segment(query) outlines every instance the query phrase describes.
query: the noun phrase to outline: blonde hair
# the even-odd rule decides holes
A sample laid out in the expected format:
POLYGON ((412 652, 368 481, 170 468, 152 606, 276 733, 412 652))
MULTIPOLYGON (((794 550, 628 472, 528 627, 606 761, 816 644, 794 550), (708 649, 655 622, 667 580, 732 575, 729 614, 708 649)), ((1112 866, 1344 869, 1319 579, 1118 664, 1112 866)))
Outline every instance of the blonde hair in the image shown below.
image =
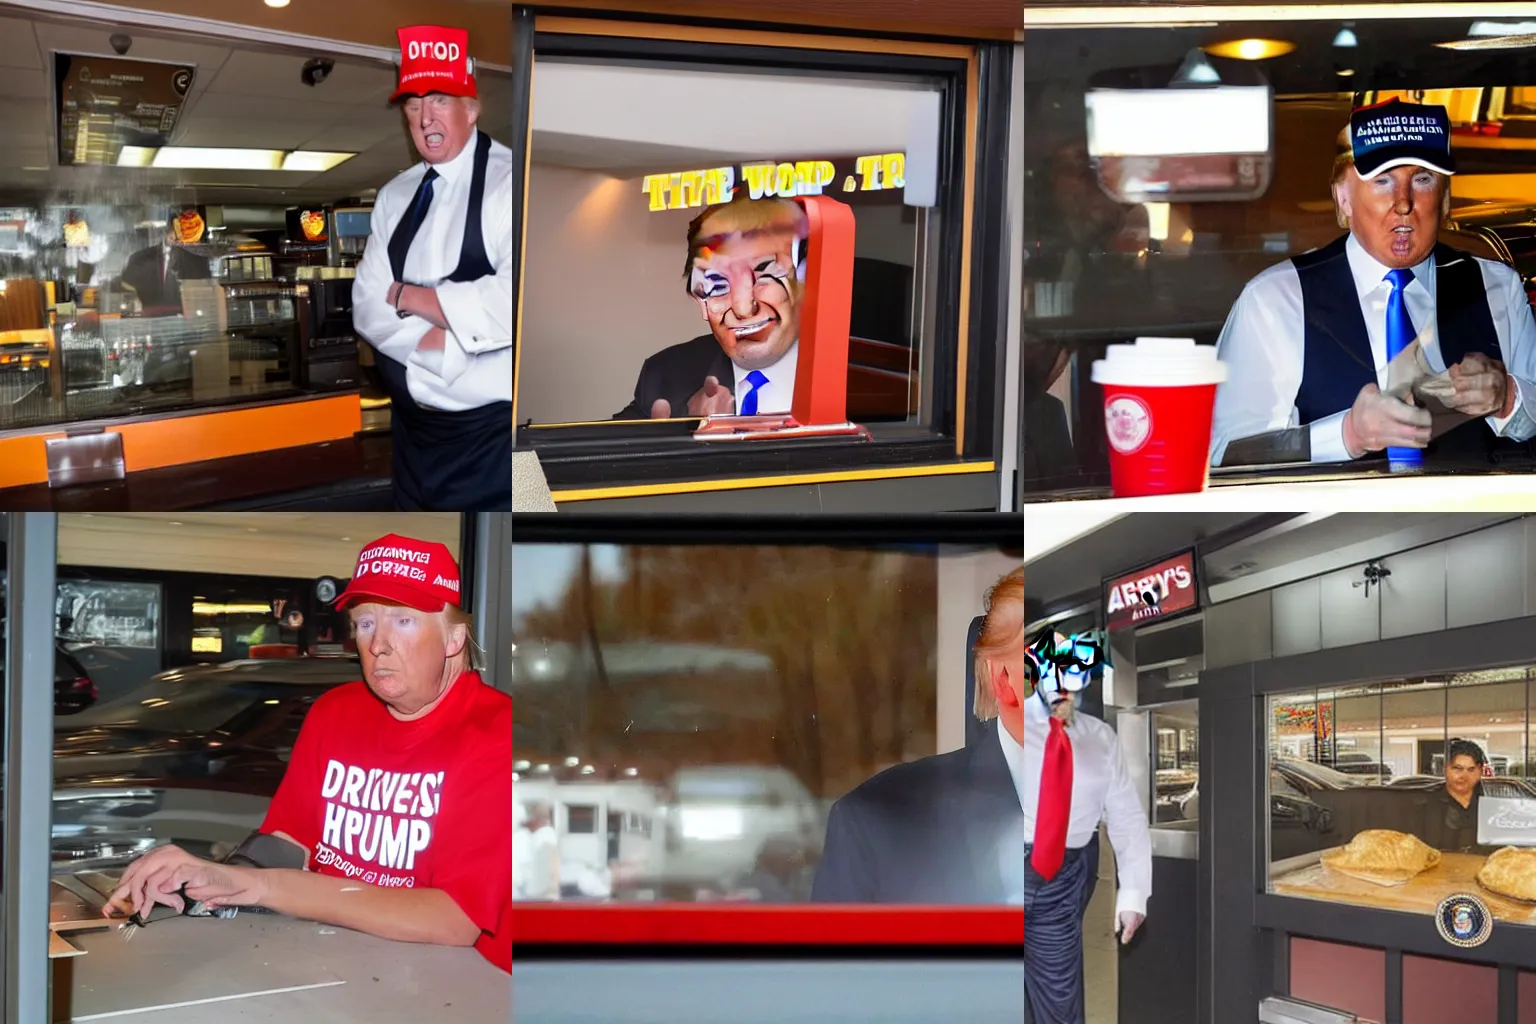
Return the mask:
MULTIPOLYGON (((1341 229, 1349 229, 1349 221, 1339 202, 1338 189, 1344 182, 1346 175, 1355 170, 1355 161, 1346 126, 1341 132, 1337 140, 1341 148, 1335 157, 1332 166, 1330 178, 1330 194, 1334 207, 1337 226, 1341 229)), ((1450 212, 1451 194, 1448 176, 1436 171, 1432 171, 1442 186, 1442 220, 1448 217, 1450 212)))
POLYGON ((973 710, 979 720, 988 721, 999 716, 997 698, 991 684, 990 661, 1008 652, 1015 643, 1022 643, 1024 627, 1024 569, 1020 566, 1000 578, 989 591, 985 599, 985 614, 981 630, 974 647, 974 697, 973 710))
POLYGON ((728 202, 708 207, 690 222, 688 234, 688 254, 683 273, 685 285, 690 281, 695 262, 706 250, 716 248, 734 235, 750 236, 761 234, 790 234, 803 241, 809 235, 809 220, 802 206, 792 200, 776 197, 753 200, 742 194, 728 202))
MULTIPOLYGON (((450 661, 459 661, 459 671, 484 671, 484 653, 476 641, 473 616, 462 608, 447 603, 441 611, 434 613, 421 613, 439 622, 446 636, 457 626, 465 626, 466 636, 465 645, 460 653, 450 657, 450 661)), ((372 604, 403 607, 392 602, 374 600, 358 602, 347 609, 354 639, 356 634, 355 619, 356 610, 363 605, 372 604)))

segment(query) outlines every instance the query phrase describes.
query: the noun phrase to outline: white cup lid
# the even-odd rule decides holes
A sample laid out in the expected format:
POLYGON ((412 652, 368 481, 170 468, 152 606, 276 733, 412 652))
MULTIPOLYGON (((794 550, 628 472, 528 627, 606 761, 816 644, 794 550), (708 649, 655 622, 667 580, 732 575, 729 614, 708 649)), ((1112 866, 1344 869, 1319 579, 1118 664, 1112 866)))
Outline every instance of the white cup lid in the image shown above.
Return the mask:
POLYGON ((1092 370, 1092 380, 1099 383, 1132 386, 1187 386, 1221 384, 1227 380, 1227 366, 1217 359, 1215 346, 1197 344, 1193 339, 1178 338, 1140 337, 1132 344, 1108 345, 1105 358, 1094 362, 1092 370))

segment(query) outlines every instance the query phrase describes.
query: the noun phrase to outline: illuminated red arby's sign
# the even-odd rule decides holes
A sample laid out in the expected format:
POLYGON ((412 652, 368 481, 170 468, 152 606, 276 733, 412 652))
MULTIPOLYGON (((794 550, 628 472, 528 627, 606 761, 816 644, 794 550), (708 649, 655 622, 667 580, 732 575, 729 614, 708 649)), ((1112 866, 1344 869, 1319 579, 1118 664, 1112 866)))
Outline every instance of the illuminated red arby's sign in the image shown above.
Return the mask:
POLYGON ((1105 621, 1108 631, 1139 625, 1194 609, 1199 603, 1198 588, 1195 576, 1194 553, 1191 549, 1139 570, 1107 580, 1105 584, 1105 621))

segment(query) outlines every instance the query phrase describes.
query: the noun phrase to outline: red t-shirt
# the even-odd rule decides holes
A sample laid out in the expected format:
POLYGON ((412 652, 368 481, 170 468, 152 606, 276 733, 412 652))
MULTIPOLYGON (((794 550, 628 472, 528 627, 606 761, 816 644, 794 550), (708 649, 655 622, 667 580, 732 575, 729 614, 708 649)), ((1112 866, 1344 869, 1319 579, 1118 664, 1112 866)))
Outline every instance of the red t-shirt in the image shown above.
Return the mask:
POLYGON ((503 970, 511 970, 511 699, 469 672, 459 677, 441 703, 423 719, 401 723, 362 681, 342 685, 320 697, 309 711, 261 830, 286 833, 311 851, 309 870, 386 887, 443 889, 483 932, 475 948, 503 970))

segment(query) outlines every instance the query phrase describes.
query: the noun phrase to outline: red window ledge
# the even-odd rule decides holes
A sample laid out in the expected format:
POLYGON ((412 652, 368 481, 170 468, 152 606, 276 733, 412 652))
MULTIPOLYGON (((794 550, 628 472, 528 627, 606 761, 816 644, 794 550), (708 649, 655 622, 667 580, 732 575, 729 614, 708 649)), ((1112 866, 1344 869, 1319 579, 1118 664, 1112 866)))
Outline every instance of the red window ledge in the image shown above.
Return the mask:
POLYGON ((927 906, 821 906, 815 907, 709 904, 583 907, 517 903, 512 913, 512 935, 514 944, 672 944, 928 946, 947 945, 1001 945, 1022 947, 1024 935, 1023 908, 927 906))

